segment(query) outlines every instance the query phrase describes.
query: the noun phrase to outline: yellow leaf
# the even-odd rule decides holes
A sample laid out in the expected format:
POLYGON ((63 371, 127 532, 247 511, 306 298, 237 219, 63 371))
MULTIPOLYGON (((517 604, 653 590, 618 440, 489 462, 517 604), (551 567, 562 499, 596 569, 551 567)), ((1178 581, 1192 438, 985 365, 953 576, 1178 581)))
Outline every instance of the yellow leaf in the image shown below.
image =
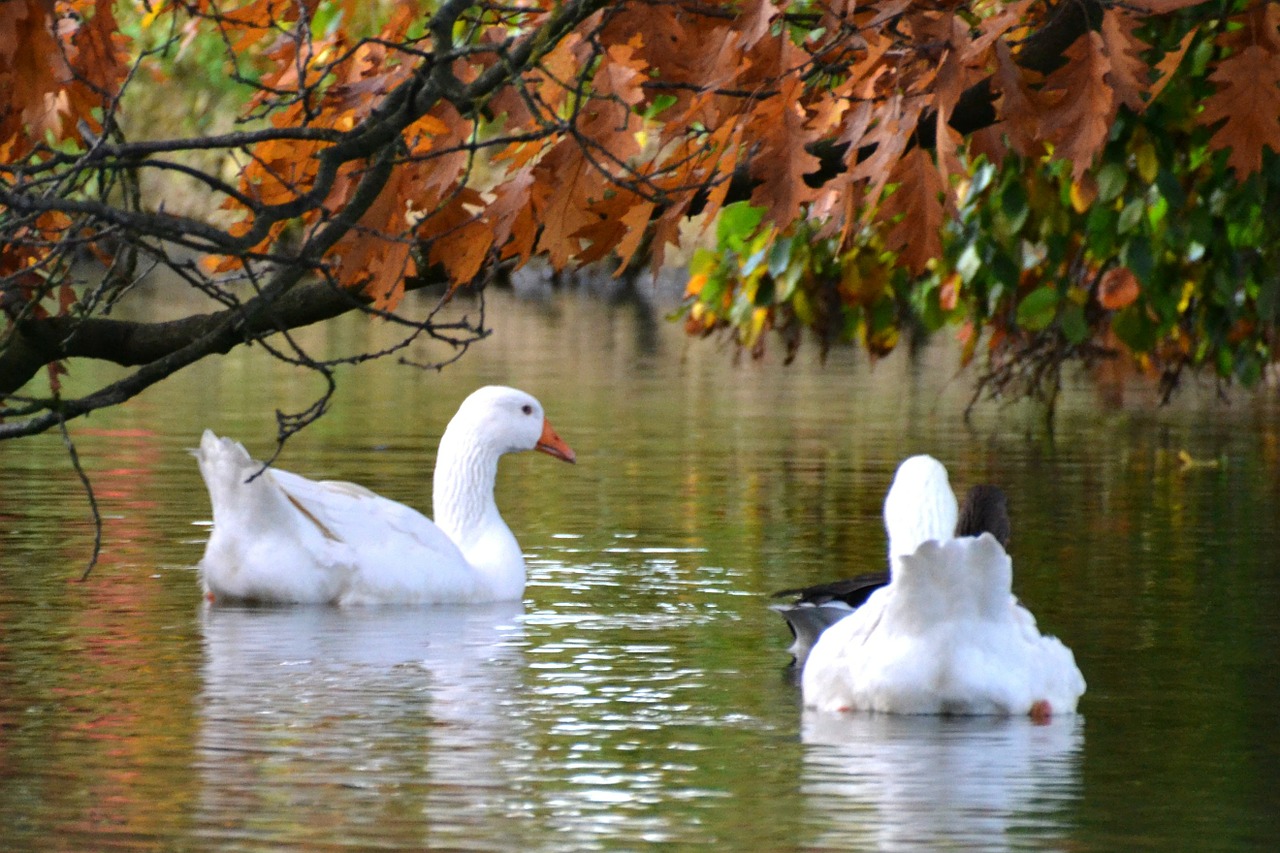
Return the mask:
POLYGON ((1196 286, 1191 280, 1184 283, 1179 303, 1177 309, 1180 314, 1185 313, 1196 291, 1196 286))
POLYGON ((698 296, 707 282, 708 276, 704 273, 699 273, 690 277, 686 286, 684 296, 689 297, 698 296))
POLYGON ((166 11, 169 4, 166 2, 156 2, 149 13, 143 16, 140 22, 141 27, 145 29, 151 25, 162 12, 166 11))
POLYGON ((448 132, 449 128, 445 122, 438 118, 429 114, 425 114, 405 128, 406 132, 411 135, 419 133, 433 135, 439 135, 448 132))
POLYGON ((742 341, 743 345, 749 348, 753 347, 757 344, 766 328, 770 312, 769 309, 761 307, 753 310, 748 328, 742 341))
POLYGON ((1158 175, 1159 162, 1153 145, 1149 142, 1144 142, 1135 152, 1138 170, 1140 176, 1145 183, 1153 183, 1158 175))
POLYGON ((1070 202, 1076 213, 1081 214, 1087 212, 1097 198, 1097 184, 1090 175, 1084 174, 1077 180, 1073 181, 1070 190, 1070 202))

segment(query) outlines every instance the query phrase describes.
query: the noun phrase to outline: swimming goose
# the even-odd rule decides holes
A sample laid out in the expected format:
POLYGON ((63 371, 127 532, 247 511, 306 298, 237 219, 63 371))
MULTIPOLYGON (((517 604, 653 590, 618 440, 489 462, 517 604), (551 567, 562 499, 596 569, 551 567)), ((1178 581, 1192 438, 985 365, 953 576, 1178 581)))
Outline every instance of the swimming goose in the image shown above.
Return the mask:
MULTIPOLYGON (((773 598, 791 597, 793 602, 770 607, 785 619, 794 638, 790 649, 795 669, 802 668, 812 647, 827 628, 851 614, 876 591, 890 583, 889 571, 862 574, 853 578, 775 592, 773 598)), ((1007 549, 1010 539, 1010 524, 1005 493, 998 487, 991 485, 972 486, 959 510, 954 532, 955 537, 977 536, 988 531, 1007 549)), ((886 508, 886 526, 890 533, 890 558, 901 556, 908 545, 919 544, 920 536, 931 531, 914 532, 897 523, 898 535, 906 538, 901 542, 894 542, 888 510, 893 508, 895 520, 899 514, 896 506, 886 508)), ((946 498, 949 488, 934 490, 943 500, 936 509, 937 517, 934 523, 940 526, 953 516, 946 498)), ((911 514, 909 506, 902 506, 907 515, 911 514)))
POLYGON ((214 527, 198 569, 209 601, 252 601, 269 603, 394 604, 470 603, 520 600, 527 579, 523 554, 493 501, 498 457, 512 451, 537 450, 571 463, 576 454, 554 432, 535 397, 510 387, 486 386, 467 396, 441 437, 433 479, 434 522, 413 509, 351 483, 314 480, 256 463, 239 443, 206 430, 195 455, 211 497, 214 527))
MULTIPOLYGON (((805 705, 824 711, 862 710, 911 714, 980 714, 1045 716, 1074 712, 1086 685, 1070 650, 1057 639, 1039 634, 1034 617, 1011 595, 1012 562, 996 534, 989 530, 977 536, 952 536, 958 516, 944 466, 929 456, 916 456, 900 465, 886 501, 885 516, 891 542, 891 580, 852 614, 826 629, 812 648, 801 677, 805 705)), ((1000 511, 989 508, 974 510, 975 523, 999 525, 1000 511)))

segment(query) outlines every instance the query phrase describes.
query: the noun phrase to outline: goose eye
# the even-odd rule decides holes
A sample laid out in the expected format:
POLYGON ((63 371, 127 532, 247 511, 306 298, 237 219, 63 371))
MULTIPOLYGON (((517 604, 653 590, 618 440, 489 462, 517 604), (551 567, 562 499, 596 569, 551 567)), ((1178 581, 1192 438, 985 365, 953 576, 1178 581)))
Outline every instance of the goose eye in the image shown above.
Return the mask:
POLYGON ((532 405, 528 404, 524 404, 521 409, 525 415, 533 415, 533 409, 532 405))

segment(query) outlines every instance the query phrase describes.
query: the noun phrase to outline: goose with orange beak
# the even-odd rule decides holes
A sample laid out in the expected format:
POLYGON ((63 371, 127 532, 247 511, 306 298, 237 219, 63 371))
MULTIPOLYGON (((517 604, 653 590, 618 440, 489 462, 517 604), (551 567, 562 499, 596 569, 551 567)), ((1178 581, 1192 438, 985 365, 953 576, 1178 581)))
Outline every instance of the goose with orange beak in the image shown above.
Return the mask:
POLYGON ((344 605, 379 604, 457 604, 520 600, 527 580, 522 550, 495 505, 494 488, 499 458, 508 453, 534 449, 572 464, 577 456, 550 425, 538 400, 521 390, 488 385, 467 396, 441 437, 433 479, 433 521, 412 508, 352 483, 314 480, 273 468, 263 469, 239 443, 206 430, 196 457, 211 498, 214 525, 198 570, 206 597, 210 602, 318 603, 344 605))

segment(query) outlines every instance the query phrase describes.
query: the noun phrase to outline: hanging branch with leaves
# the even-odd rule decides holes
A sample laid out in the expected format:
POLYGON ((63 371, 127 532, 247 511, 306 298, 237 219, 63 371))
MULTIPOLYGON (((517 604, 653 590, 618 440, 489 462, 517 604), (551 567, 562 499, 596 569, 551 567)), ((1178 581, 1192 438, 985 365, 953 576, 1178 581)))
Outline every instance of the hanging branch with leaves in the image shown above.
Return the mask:
MULTIPOLYGON (((356 310, 405 323, 406 338, 434 335, 462 350, 487 330, 436 311, 407 315, 404 293, 436 284, 448 295, 539 256, 558 269, 609 259, 622 271, 661 263, 683 239, 708 241, 691 268, 685 321, 693 334, 725 330, 755 353, 778 335, 792 352, 811 329, 823 347, 850 340, 877 356, 894 348, 903 329, 963 324, 966 362, 985 348, 987 390, 1054 393, 1061 364, 1129 352, 1174 384, 1184 368, 1207 366, 1226 379, 1255 383, 1272 360, 1280 275, 1276 274, 1280 52, 1280 14, 1273 3, 1163 0, 726 2, 672 0, 384 3, 308 0, 60 0, 14 0, 0 5, 0 359, 0 439, 29 435, 126 400, 197 360, 254 341, 331 379, 328 364, 305 353, 288 331, 356 310), (164 135, 135 113, 142 93, 193 60, 235 105, 232 129, 164 135), (119 320, 108 314, 154 268, 213 300, 210 311, 161 323, 119 320), (62 395, 59 372, 82 357, 132 367, 125 377, 73 399, 62 395), (180 185, 204 202, 194 209, 166 203, 180 185)), ((280 424, 282 437, 324 411, 325 400, 280 424)))

